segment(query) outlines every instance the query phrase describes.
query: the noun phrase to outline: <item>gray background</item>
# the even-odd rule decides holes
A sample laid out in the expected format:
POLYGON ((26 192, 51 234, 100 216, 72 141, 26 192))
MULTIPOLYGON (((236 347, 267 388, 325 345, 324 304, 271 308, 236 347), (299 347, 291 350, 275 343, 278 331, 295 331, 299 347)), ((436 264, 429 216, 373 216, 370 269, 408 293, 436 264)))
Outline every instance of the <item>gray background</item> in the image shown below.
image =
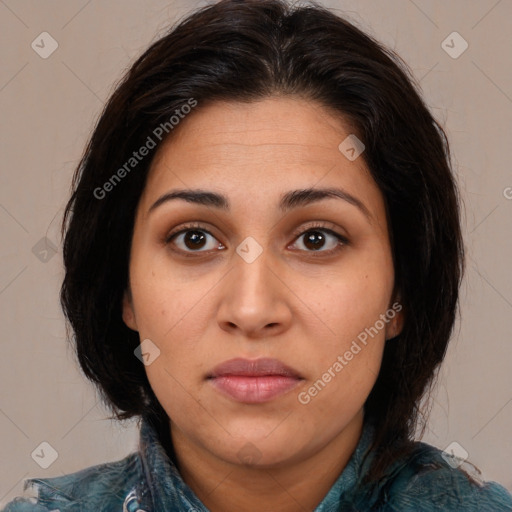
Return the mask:
MULTIPOLYGON (((23 478, 55 476, 123 457, 136 448, 137 434, 135 421, 119 424, 108 420, 93 388, 79 372, 66 341, 65 328, 57 297, 62 277, 61 244, 58 227, 69 191, 71 176, 104 103, 124 70, 171 22, 206 2, 190 1, 0 0, 0 43, 1 175, 0 200, 0 303, 2 334, 0 405, 0 505, 21 493, 23 478), (56 51, 44 60, 30 45, 43 32, 47 32, 59 43, 56 51), (39 464, 50 461, 51 450, 43 448, 44 456, 37 457, 42 441, 51 444, 58 458, 45 470, 39 464)), ((456 440, 469 454, 469 459, 482 470, 484 479, 498 480, 512 491, 510 434, 512 430, 511 342, 512 322, 512 241, 510 220, 512 214, 511 131, 512 109, 512 2, 508 0, 453 1, 399 0, 333 0, 324 2, 397 51, 413 69, 430 109, 448 131, 465 206, 464 229, 468 253, 468 270, 462 290, 461 315, 435 391, 432 412, 424 440, 443 449, 456 440), (456 30, 470 46, 456 59, 443 50, 442 42, 456 30)), ((452 52, 461 49, 461 41, 447 39, 452 52)))

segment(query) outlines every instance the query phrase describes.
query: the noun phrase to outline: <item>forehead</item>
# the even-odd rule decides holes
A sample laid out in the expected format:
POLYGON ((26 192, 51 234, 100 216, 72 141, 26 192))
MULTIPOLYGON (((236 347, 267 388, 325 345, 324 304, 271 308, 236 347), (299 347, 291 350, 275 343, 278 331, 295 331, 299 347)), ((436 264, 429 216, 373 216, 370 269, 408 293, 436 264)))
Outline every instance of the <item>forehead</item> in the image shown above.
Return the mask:
POLYGON ((339 146, 352 132, 344 119, 315 102, 296 97, 273 97, 249 103, 233 102, 216 102, 203 106, 199 103, 196 110, 182 120, 173 134, 159 149, 151 166, 142 201, 148 203, 155 200, 158 195, 174 188, 198 188, 216 190, 236 199, 245 200, 256 195, 263 201, 275 200, 288 190, 296 188, 342 186, 368 204, 369 209, 382 207, 382 197, 362 158, 351 161, 340 151, 339 146))

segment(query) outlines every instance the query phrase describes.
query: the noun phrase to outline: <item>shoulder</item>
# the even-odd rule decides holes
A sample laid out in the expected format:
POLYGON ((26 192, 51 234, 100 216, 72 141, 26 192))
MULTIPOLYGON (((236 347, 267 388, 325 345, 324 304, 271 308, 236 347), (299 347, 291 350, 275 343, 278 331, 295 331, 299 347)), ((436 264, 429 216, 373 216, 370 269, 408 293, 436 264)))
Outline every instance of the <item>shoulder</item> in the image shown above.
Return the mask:
POLYGON ((76 472, 57 477, 47 478, 32 478, 25 481, 24 490, 27 494, 30 489, 36 495, 30 498, 26 497, 16 498, 5 506, 2 512, 52 512, 57 510, 61 512, 94 510, 98 512, 113 510, 122 510, 122 506, 127 494, 136 485, 140 471, 140 462, 138 453, 133 453, 118 461, 95 465, 76 472))
POLYGON ((457 459, 444 456, 442 451, 425 443, 417 442, 410 456, 397 465, 385 491, 387 510, 393 510, 423 512, 442 510, 446 512, 482 512, 486 511, 499 512, 512 512, 512 495, 502 486, 494 482, 484 482, 478 481, 459 467, 459 463, 457 459))

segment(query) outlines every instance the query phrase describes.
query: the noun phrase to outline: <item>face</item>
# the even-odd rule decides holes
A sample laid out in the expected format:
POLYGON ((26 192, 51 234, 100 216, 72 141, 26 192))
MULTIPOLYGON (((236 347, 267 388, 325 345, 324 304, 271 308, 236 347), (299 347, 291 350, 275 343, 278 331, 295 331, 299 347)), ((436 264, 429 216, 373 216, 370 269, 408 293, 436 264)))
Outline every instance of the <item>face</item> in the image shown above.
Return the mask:
POLYGON ((211 456, 236 465, 243 461, 270 467, 304 459, 332 444, 357 422, 361 423, 364 403, 376 380, 386 339, 398 334, 401 315, 393 304, 394 272, 384 199, 361 158, 350 159, 337 147, 352 133, 344 123, 321 106, 300 98, 275 97, 248 104, 219 102, 198 108, 182 121, 172 137, 159 150, 153 162, 137 209, 130 259, 130 289, 125 296, 122 315, 126 324, 138 332, 150 356, 145 369, 154 393, 169 416, 173 440, 178 436, 211 456), (171 197, 176 191, 189 191, 189 196, 171 197))

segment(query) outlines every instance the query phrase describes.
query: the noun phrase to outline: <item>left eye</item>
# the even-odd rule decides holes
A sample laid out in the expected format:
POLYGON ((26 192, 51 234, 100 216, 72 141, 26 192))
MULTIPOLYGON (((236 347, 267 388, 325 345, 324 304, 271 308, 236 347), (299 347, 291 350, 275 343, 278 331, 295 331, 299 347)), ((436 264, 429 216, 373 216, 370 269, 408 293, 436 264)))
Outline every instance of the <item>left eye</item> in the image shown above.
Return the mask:
POLYGON ((186 229, 170 237, 168 241, 174 241, 178 246, 178 248, 186 252, 190 252, 186 249, 190 249, 194 252, 203 252, 215 249, 216 248, 220 249, 225 247, 218 241, 217 245, 210 243, 209 247, 207 238, 209 237, 214 240, 216 239, 207 231, 199 229, 186 229), (184 244, 184 248, 179 246, 178 243, 184 244))
POLYGON ((343 237, 328 229, 324 228, 311 228, 299 235, 296 241, 301 241, 301 245, 307 249, 298 248, 309 252, 313 251, 328 252, 334 250, 345 241, 343 237), (325 249, 325 245, 331 246, 325 249))

